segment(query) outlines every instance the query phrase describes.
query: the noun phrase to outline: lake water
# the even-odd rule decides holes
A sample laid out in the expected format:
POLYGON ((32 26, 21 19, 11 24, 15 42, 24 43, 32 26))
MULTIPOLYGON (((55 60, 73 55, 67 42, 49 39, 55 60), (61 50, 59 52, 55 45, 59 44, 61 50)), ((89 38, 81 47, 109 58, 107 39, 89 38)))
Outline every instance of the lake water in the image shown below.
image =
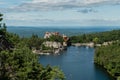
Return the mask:
POLYGON ((40 56, 40 60, 39 58, 41 64, 45 65, 49 64, 53 66, 59 66, 65 74, 66 78, 66 80, 111 80, 110 78, 103 69, 101 69, 94 65, 94 48, 79 47, 71 46, 72 47, 67 47, 69 48, 65 51, 60 54, 62 55, 56 55, 44 56, 40 56))
MULTIPOLYGON (((94 48, 79 47, 75 47, 71 46, 72 47, 67 47, 69 48, 65 51, 60 54, 62 55, 55 55, 57 56, 52 55, 48 56, 41 56, 39 60, 43 65, 45 65, 49 64, 53 66, 58 66, 62 69, 65 74, 66 78, 66 80, 111 80, 110 78, 103 69, 99 68, 94 65, 94 48)), ((18 34, 22 37, 29 37, 33 34, 36 34, 40 36, 41 37, 43 37, 45 32, 47 31, 52 32, 59 32, 63 34, 66 34, 68 36, 77 35, 85 33, 99 32, 112 30, 114 28, 95 28, 97 27, 91 28, 49 28, 41 27, 43 28, 37 27, 9 27, 7 28, 9 32, 12 32, 18 34)))

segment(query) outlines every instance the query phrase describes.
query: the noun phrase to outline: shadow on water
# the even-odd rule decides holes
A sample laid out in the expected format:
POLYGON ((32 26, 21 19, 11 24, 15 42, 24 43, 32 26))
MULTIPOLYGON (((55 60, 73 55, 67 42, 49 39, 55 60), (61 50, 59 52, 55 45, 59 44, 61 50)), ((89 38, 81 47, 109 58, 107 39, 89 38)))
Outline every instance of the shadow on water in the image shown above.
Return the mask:
POLYGON ((112 77, 109 73, 107 73, 106 69, 99 65, 95 64, 94 63, 94 67, 95 69, 105 73, 105 75, 109 76, 110 80, 116 80, 116 79, 112 77))
POLYGON ((94 64, 94 48, 79 47, 70 46, 67 50, 62 52, 62 54, 58 55, 41 56, 40 57, 40 64, 41 62, 44 66, 45 65, 49 64, 53 66, 58 66, 62 69, 66 76, 66 80, 112 80, 108 74, 102 69, 95 65, 94 64))

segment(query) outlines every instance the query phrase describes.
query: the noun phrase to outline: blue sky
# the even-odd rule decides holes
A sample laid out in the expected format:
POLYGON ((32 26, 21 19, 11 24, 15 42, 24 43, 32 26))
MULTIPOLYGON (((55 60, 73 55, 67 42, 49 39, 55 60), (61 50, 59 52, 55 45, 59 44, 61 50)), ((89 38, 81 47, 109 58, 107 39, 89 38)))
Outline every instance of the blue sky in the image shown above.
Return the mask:
POLYGON ((9 26, 120 26, 120 0, 0 0, 0 12, 4 14, 4 22, 9 26))

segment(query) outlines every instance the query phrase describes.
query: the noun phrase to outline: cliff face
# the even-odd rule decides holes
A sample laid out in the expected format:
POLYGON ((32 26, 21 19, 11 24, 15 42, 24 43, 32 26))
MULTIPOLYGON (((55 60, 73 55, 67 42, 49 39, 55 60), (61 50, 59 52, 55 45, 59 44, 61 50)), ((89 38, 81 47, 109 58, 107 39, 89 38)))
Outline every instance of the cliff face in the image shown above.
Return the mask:
POLYGON ((67 49, 68 44, 69 40, 69 39, 66 35, 62 34, 61 34, 58 32, 46 32, 44 36, 45 42, 44 41, 40 47, 40 50, 38 50, 34 49, 33 52, 39 54, 43 54, 50 53, 57 54, 66 49, 67 49))
POLYGON ((47 41, 42 44, 46 46, 46 47, 50 47, 53 53, 56 54, 60 53, 61 50, 62 52, 65 48, 65 46, 59 42, 57 42, 47 41))
POLYGON ((59 42, 45 41, 47 42, 42 43, 47 47, 49 47, 57 49, 63 47, 63 45, 59 42))
POLYGON ((54 54, 58 54, 65 49, 66 49, 66 45, 65 47, 62 43, 58 42, 53 41, 55 42, 51 41, 46 41, 45 43, 44 41, 42 45, 45 45, 42 47, 41 45, 41 50, 33 50, 33 53, 44 55, 54 54), (42 48, 45 47, 45 49, 42 48))

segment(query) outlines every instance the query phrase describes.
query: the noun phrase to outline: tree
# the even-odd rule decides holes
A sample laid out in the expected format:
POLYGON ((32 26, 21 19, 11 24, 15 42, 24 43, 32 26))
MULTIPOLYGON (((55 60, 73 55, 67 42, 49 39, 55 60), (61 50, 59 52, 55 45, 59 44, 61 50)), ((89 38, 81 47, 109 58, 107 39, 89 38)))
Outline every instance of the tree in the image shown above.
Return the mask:
POLYGON ((0 54, 0 63, 1 61, 0 72, 1 72, 0 77, 2 79, 14 80, 15 79, 26 80, 28 77, 28 73, 32 71, 32 68, 31 68, 34 62, 35 64, 37 61, 37 56, 35 54, 31 53, 31 51, 26 47, 21 48, 17 49, 12 52, 8 51, 2 51, 0 54))
POLYGON ((48 65, 49 66, 44 67, 40 64, 39 63, 37 55, 32 53, 30 49, 29 48, 24 46, 24 47, 22 46, 16 49, 12 52, 6 51, 2 51, 0 54, 0 79, 7 80, 53 80, 57 79, 58 80, 62 80, 64 79, 64 75, 62 71, 59 71, 61 70, 57 67, 53 67, 52 69, 52 67, 48 65))
MULTIPOLYGON (((50 66, 44 67, 39 63, 38 59, 38 55, 37 55, 33 53, 32 52, 28 46, 26 42, 30 40, 31 41, 33 42, 29 44, 31 44, 36 47, 37 46, 40 44, 41 44, 41 39, 38 38, 38 36, 34 36, 34 34, 31 39, 26 39, 28 40, 24 39, 26 40, 20 38, 19 36, 15 34, 9 33, 6 31, 6 25, 4 23, 0 23, 1 25, 0 30, 0 80, 53 80, 57 79, 58 80, 62 80, 64 79, 64 75, 62 71, 58 68, 57 69, 53 67, 50 66), (13 45, 12 46, 14 46, 11 50, 11 45, 11 44, 15 44, 13 45), (35 40, 35 42, 37 43, 33 44, 35 40)), ((2 21, 2 14, 0 14, 0 22, 2 21)))
MULTIPOLYGON (((26 43, 31 50, 33 47, 37 49, 40 49, 40 47, 42 44, 44 40, 44 39, 38 37, 38 35, 34 35, 34 33, 30 38, 26 39, 26 41, 25 45, 26 43)), ((25 41, 25 38, 24 39, 25 41)))
POLYGON ((54 41, 63 43, 63 41, 64 41, 62 36, 55 35, 51 35, 53 36, 49 36, 51 37, 46 39, 49 41, 54 41))
POLYGON ((99 40, 96 36, 93 40, 94 43, 98 43, 99 40))
POLYGON ((2 16, 4 15, 0 13, 0 21, 4 20, 3 19, 2 16))
POLYGON ((120 41, 117 41, 117 42, 108 46, 103 46, 96 48, 95 52, 95 56, 94 61, 95 63, 102 66, 106 69, 109 74, 112 74, 110 75, 116 78, 120 78, 120 41))
POLYGON ((5 23, 2 23, 3 18, 1 17, 4 15, 0 14, 0 35, 4 35, 5 36, 6 31, 6 27, 5 23))

